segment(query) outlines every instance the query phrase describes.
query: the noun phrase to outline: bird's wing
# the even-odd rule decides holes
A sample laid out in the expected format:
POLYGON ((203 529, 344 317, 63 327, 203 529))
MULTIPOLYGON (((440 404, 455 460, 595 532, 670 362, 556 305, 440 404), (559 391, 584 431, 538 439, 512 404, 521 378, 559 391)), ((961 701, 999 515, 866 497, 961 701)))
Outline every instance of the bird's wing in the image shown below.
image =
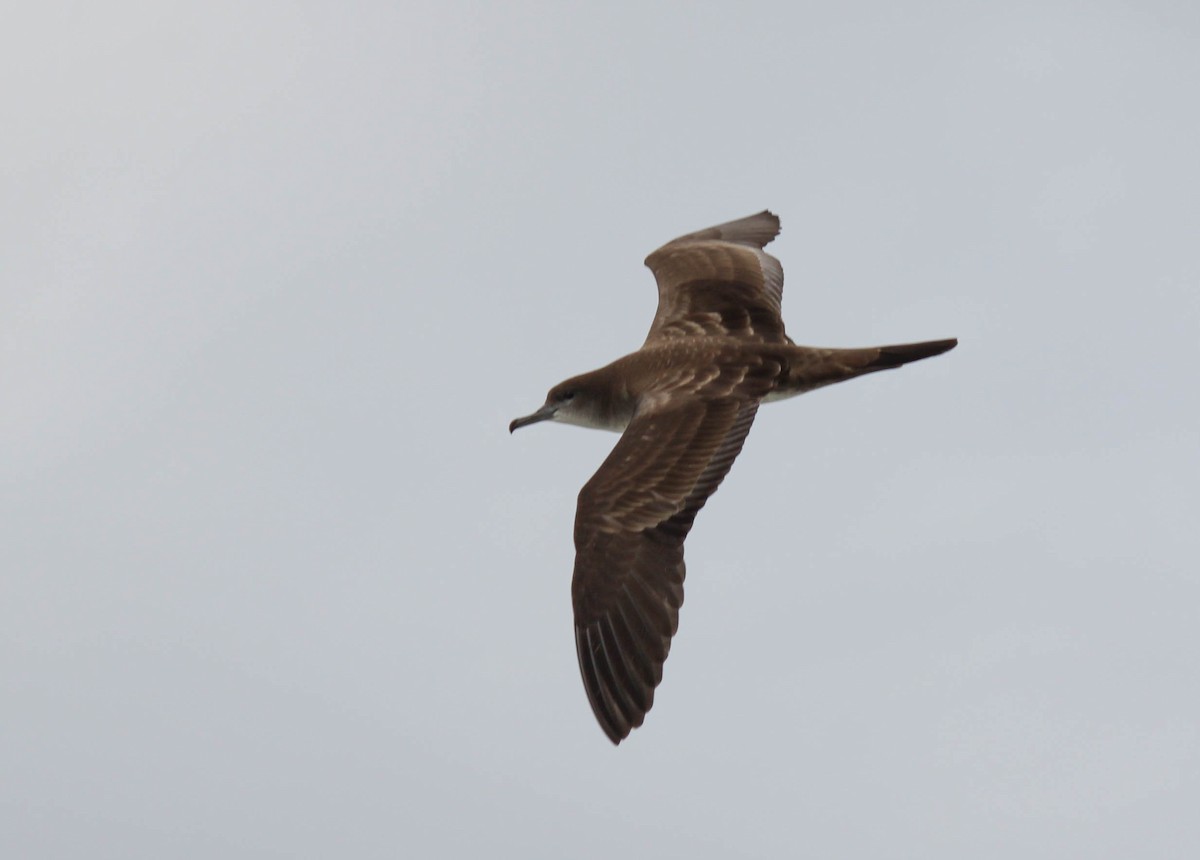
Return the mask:
POLYGON ((575 528, 576 558, 572 586, 578 659, 589 702, 604 732, 617 744, 642 722, 651 705, 678 621, 685 571, 682 546, 698 511, 722 481, 742 447, 755 416, 765 379, 781 369, 769 360, 757 367, 722 367, 720 375, 698 388, 677 387, 648 395, 609 456, 579 494, 575 528))
POLYGON ((705 335, 725 335, 761 343, 789 343, 780 314, 784 272, 778 260, 761 249, 779 234, 780 224, 778 217, 766 210, 758 214, 676 238, 649 255, 645 262, 656 278, 659 297, 657 312, 646 341, 650 343, 661 339, 705 335))

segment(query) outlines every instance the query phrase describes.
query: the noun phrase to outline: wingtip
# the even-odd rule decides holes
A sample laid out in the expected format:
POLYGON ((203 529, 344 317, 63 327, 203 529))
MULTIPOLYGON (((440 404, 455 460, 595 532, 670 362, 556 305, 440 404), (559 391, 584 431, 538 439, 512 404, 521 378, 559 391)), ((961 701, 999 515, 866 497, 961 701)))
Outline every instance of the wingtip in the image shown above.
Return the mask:
POLYGON ((723 234, 721 238, 741 244, 748 244, 761 249, 778 237, 782 227, 780 217, 769 209, 765 209, 757 213, 716 227, 723 234))
POLYGON ((780 217, 767 208, 757 213, 677 237, 650 254, 643 262, 653 270, 657 257, 664 252, 689 242, 718 240, 760 249, 771 243, 780 234, 781 224, 780 217))

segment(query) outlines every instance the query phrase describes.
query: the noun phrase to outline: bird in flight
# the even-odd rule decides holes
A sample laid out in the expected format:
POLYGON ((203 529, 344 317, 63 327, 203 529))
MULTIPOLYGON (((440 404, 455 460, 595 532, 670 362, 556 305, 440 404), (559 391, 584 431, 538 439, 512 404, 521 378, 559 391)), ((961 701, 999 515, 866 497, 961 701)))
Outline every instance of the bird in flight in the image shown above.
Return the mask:
POLYGON ((574 529, 576 552, 572 589, 577 657, 589 703, 606 736, 617 745, 641 724, 651 707, 682 607, 685 570, 683 544, 700 509, 721 483, 742 447, 760 404, 792 397, 813 389, 944 353, 958 344, 955 339, 866 348, 839 349, 798 346, 786 335, 781 315, 783 272, 779 261, 762 249, 780 233, 778 216, 763 212, 676 238, 645 258, 658 286, 658 309, 642 348, 602 368, 567 379, 551 388, 541 409, 511 422, 509 432, 540 421, 554 421, 622 433, 613 450, 579 494, 574 529))

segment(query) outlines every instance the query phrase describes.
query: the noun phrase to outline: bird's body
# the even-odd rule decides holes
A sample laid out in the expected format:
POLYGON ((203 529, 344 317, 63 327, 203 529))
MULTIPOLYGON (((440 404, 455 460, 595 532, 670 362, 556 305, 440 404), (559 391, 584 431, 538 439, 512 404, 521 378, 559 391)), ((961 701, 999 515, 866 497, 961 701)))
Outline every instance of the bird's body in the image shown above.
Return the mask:
POLYGON ((510 430, 545 419, 623 433, 610 455, 580 492, 575 525, 576 563, 572 586, 578 659, 590 704, 605 733, 616 744, 641 724, 653 701, 683 600, 683 542, 699 509, 717 488, 740 451, 760 403, 784 399, 826 385, 945 352, 957 343, 953 340, 857 349, 832 349, 798 346, 786 334, 780 314, 783 276, 779 262, 761 249, 778 234, 779 222, 769 211, 675 239, 646 258, 659 286, 659 309, 643 348, 600 369, 571 378, 552 388, 541 410, 511 423, 510 430))

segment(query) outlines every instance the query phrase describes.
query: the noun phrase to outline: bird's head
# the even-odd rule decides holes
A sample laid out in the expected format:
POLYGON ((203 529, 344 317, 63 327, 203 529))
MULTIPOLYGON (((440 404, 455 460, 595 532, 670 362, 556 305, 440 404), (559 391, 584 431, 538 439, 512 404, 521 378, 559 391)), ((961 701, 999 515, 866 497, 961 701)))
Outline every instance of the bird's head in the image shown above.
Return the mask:
POLYGON ((610 403, 611 398, 609 389, 595 372, 568 379, 551 388, 542 407, 530 415, 515 419, 509 424, 510 433, 521 427, 538 422, 550 420, 579 426, 603 429, 613 429, 610 403))

